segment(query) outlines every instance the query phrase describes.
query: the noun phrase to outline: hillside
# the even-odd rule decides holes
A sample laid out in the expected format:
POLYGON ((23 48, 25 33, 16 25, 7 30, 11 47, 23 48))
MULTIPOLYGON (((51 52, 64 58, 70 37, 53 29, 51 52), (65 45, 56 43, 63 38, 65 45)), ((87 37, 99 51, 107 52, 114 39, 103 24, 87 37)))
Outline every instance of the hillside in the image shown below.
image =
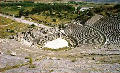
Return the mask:
POLYGON ((75 1, 79 1, 77 2, 81 1, 86 2, 90 2, 103 3, 114 3, 112 2, 119 3, 120 1, 120 0, 0 0, 1 1, 28 1, 41 2, 62 2, 75 1))
POLYGON ((117 2, 115 3, 120 2, 120 0, 84 0, 82 1, 93 2, 100 2, 104 3, 113 2, 117 2))

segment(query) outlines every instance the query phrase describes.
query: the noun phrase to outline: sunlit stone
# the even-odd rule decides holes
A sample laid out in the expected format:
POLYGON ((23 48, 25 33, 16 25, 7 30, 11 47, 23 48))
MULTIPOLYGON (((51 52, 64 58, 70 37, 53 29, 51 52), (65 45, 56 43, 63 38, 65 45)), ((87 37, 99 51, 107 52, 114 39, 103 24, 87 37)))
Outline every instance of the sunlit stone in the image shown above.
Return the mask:
POLYGON ((46 42, 44 47, 53 49, 57 49, 65 47, 68 47, 68 42, 65 40, 61 38, 57 38, 57 39, 50 41, 46 42))

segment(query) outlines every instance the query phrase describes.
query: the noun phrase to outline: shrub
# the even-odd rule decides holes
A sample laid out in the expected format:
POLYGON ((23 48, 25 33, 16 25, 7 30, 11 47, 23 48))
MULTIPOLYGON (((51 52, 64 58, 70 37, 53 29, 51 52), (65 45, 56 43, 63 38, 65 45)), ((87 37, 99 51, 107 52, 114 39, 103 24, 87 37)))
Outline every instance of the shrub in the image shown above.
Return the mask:
POLYGON ((21 8, 19 11, 19 17, 23 16, 24 14, 24 8, 21 8))
POLYGON ((32 28, 36 26, 34 25, 33 23, 31 26, 32 28))
POLYGON ((29 68, 35 68, 37 67, 33 64, 30 64, 29 68))
POLYGON ((56 22, 56 19, 53 19, 53 22, 56 22))
POLYGON ((10 33, 14 33, 14 30, 10 30, 10 33))

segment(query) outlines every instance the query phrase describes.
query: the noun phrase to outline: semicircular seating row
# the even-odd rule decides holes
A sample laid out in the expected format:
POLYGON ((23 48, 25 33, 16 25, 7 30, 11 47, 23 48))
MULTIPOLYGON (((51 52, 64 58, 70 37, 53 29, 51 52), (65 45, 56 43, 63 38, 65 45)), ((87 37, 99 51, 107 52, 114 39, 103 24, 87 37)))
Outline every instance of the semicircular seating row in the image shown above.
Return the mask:
POLYGON ((102 43, 104 39, 102 35, 97 31, 87 26, 84 26, 76 24, 71 24, 65 29, 65 33, 68 35, 72 36, 76 39, 78 44, 102 44, 102 43))
POLYGON ((93 24, 91 26, 98 29, 104 33, 109 41, 108 42, 113 44, 120 43, 120 14, 116 15, 112 16, 112 14, 110 17, 106 17, 102 18, 93 24))

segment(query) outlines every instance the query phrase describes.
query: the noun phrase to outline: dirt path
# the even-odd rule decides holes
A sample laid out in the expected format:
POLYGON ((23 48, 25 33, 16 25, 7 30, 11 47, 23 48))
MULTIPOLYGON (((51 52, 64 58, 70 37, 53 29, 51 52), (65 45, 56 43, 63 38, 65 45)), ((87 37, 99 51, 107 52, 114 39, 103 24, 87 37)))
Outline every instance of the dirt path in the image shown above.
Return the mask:
POLYGON ((10 16, 6 15, 0 13, 0 16, 8 18, 12 20, 14 20, 18 22, 27 24, 32 25, 33 24, 39 27, 50 28, 51 28, 51 27, 43 25, 44 24, 41 24, 33 22, 23 19, 10 16))

